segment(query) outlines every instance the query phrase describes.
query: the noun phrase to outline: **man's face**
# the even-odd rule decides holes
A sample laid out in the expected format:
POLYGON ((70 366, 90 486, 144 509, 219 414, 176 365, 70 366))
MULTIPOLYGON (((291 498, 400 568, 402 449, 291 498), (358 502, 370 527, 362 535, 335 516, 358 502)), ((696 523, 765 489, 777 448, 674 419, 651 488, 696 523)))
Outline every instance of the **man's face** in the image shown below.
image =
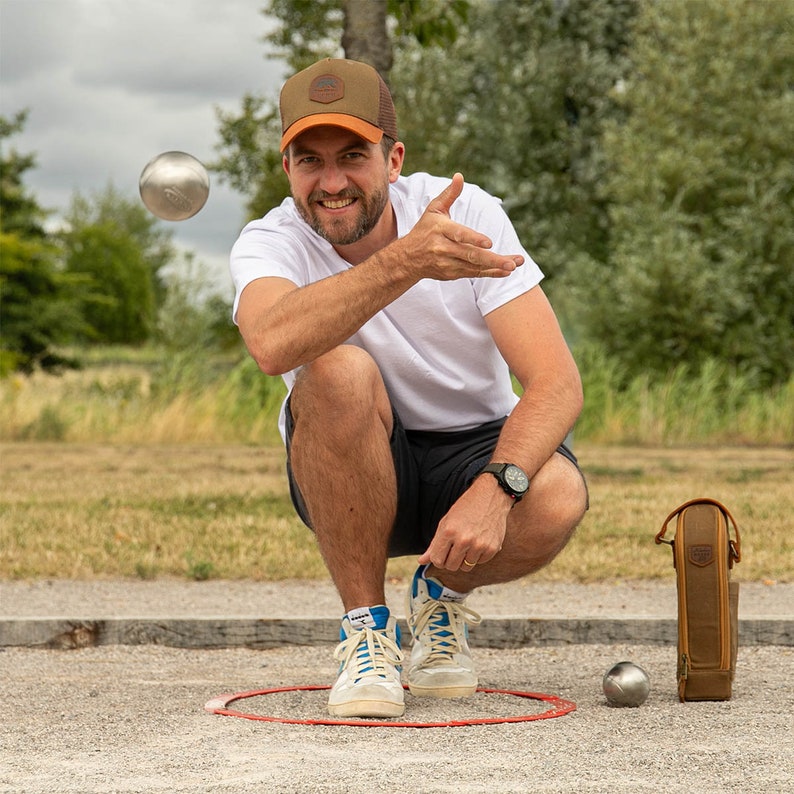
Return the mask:
POLYGON ((328 126, 322 126, 308 130, 293 141, 284 160, 284 167, 289 177, 292 195, 299 213, 312 229, 335 246, 348 246, 360 241, 375 229, 389 201, 388 185, 398 176, 402 157, 395 171, 394 156, 385 157, 380 144, 372 144, 344 129, 328 126))

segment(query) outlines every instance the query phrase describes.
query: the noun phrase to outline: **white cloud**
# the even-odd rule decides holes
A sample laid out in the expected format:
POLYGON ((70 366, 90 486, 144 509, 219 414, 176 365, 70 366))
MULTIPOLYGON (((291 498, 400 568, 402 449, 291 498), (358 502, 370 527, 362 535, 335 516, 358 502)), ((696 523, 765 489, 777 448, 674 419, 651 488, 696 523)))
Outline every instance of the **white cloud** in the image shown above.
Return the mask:
MULTIPOLYGON (((216 109, 236 110, 245 92, 276 97, 285 66, 268 58, 264 37, 269 25, 257 0, 0 0, 0 111, 6 118, 27 107, 30 111, 24 131, 10 142, 18 151, 36 155, 37 167, 26 174, 26 182, 41 205, 63 213, 76 190, 87 196, 102 190, 111 182, 126 195, 137 197, 137 180, 144 165, 157 153, 178 148, 206 161, 214 158, 218 139, 216 109)), ((229 289, 226 265, 229 250, 244 220, 243 199, 214 179, 208 204, 196 217, 169 227, 177 244, 196 253, 198 261, 206 262, 218 283, 229 289)))

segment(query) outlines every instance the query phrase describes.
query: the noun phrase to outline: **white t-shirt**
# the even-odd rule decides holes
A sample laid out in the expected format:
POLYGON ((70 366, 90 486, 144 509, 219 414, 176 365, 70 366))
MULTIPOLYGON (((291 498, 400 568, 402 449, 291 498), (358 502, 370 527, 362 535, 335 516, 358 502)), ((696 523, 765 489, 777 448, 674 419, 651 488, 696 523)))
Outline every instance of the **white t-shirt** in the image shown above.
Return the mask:
MULTIPOLYGON (((450 210, 450 218, 491 238, 496 253, 524 255, 525 263, 506 278, 459 279, 452 281, 422 280, 370 319, 347 342, 367 350, 378 364, 391 399, 406 429, 445 431, 469 429, 509 414, 517 401, 506 364, 495 345, 484 320, 485 315, 537 285, 544 275, 522 246, 498 199, 468 183, 450 210)), ((232 249, 230 267, 235 286, 234 317, 244 288, 257 278, 275 276, 290 280, 300 287, 346 270, 352 266, 304 222, 289 197, 281 205, 245 227, 232 249)), ((390 185, 390 198, 395 211, 399 238, 406 235, 417 222, 430 201, 449 185, 449 180, 417 172, 390 185)), ((282 376, 290 390, 297 373, 297 369, 282 376)), ((283 408, 279 427, 284 434, 283 408)))

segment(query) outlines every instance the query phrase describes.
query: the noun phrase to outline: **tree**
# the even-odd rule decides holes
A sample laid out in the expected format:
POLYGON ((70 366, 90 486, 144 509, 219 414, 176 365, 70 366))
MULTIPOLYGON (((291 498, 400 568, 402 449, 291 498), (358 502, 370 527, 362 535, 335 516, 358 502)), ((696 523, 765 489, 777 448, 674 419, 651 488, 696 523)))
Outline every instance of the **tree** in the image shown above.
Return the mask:
POLYGON ((211 166, 232 188, 247 197, 246 208, 249 219, 261 216, 271 208, 278 205, 289 193, 288 181, 282 167, 282 158, 279 148, 281 132, 278 104, 268 98, 245 94, 240 114, 218 112, 220 142, 216 148, 221 155, 211 166))
POLYGON ((794 27, 791 23, 792 2, 757 3, 752 0, 702 0, 696 3, 677 0, 663 4, 643 4, 632 55, 635 71, 617 96, 626 109, 625 121, 610 125, 604 144, 610 176, 606 183, 613 243, 607 267, 590 272, 583 298, 590 334, 621 359, 629 375, 649 370, 663 372, 681 363, 696 368, 714 357, 755 373, 761 384, 787 380, 794 367, 794 160, 790 133, 794 126, 794 27))
POLYGON ((394 72, 398 91, 401 134, 407 145, 407 170, 426 170, 449 174, 461 169, 467 178, 500 197, 524 245, 543 268, 558 311, 576 312, 568 296, 568 284, 575 280, 583 262, 605 262, 609 249, 608 203, 601 191, 608 169, 599 145, 605 123, 621 112, 612 95, 615 85, 627 75, 632 22, 637 6, 635 0, 503 0, 472 4, 469 23, 452 45, 403 51, 406 57, 397 57, 394 72))
POLYGON ((174 258, 175 252, 171 242, 172 232, 163 230, 138 202, 126 199, 110 185, 103 191, 89 199, 77 193, 66 217, 67 227, 62 236, 65 253, 65 272, 81 275, 89 284, 81 301, 81 311, 91 330, 89 340, 97 342, 131 344, 139 344, 148 340, 156 329, 157 311, 167 294, 161 272, 174 258))
POLYGON ((183 355, 194 360, 212 350, 225 350, 240 347, 241 337, 231 318, 231 306, 227 300, 213 291, 210 275, 206 268, 196 260, 192 253, 185 253, 178 267, 169 268, 165 301, 160 307, 157 326, 157 341, 176 355, 183 355))
MULTIPOLYGON (((340 44, 345 56, 369 63, 378 69, 387 84, 392 63, 392 43, 387 31, 391 26, 399 45, 442 46, 455 41, 459 26, 466 21, 471 0, 322 0, 271 0, 263 13, 279 20, 280 24, 265 38, 275 49, 275 57, 284 58, 290 73, 301 70, 324 57, 341 57, 340 44)), ((220 157, 212 166, 232 187, 248 197, 247 208, 249 217, 259 217, 289 194, 288 182, 282 168, 279 147, 281 132, 277 101, 272 98, 245 94, 240 114, 219 112, 220 157)))
POLYGON ((346 57, 367 62, 376 68, 388 84, 392 62, 393 38, 402 46, 411 41, 419 46, 446 45, 456 40, 461 25, 465 24, 473 0, 271 0, 263 12, 270 18, 278 19, 280 23, 265 39, 275 47, 275 56, 283 58, 292 72, 305 68, 323 57, 339 57, 340 43, 346 57))
MULTIPOLYGON (((36 368, 51 369, 74 364, 72 360, 59 353, 57 347, 68 343, 85 326, 75 303, 78 288, 82 286, 81 279, 63 273, 59 268, 60 249, 44 228, 47 213, 26 189, 23 182, 25 173, 35 165, 35 156, 18 154, 14 149, 6 151, 4 145, 0 165, 0 318, 2 336, 0 343, 0 377, 16 370, 29 372, 36 368)), ((0 116, 0 142, 23 130, 27 114, 24 110, 10 120, 0 116)))
MULTIPOLYGON (((44 239, 46 236, 43 226, 48 214, 25 188, 23 182, 24 174, 35 166, 35 158, 32 154, 22 155, 12 149, 2 156, 2 174, 0 178, 0 207, 2 227, 5 233, 18 234, 26 238, 44 239)), ((0 116, 0 141, 4 141, 22 131, 27 118, 27 111, 19 111, 12 120, 0 116)))
POLYGON ((387 80, 393 64, 393 53, 391 40, 387 30, 387 0, 344 0, 344 30, 341 43, 347 58, 371 64, 387 80))

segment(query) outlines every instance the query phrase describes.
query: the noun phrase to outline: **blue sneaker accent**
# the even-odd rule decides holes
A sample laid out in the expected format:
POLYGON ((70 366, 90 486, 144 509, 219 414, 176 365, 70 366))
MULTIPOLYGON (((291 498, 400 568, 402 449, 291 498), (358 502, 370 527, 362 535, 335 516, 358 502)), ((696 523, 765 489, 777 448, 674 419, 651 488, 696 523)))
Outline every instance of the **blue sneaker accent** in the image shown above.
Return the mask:
POLYGON ((442 584, 436 579, 432 577, 427 577, 427 571, 430 567, 429 564, 424 566, 420 566, 415 573, 412 585, 412 593, 415 598, 418 594, 418 579, 421 578, 427 583, 427 588, 429 596, 436 600, 441 600, 444 588, 442 584))
POLYGON ((438 580, 432 577, 428 577, 427 574, 430 564, 417 568, 417 570, 413 578, 411 596, 416 597, 419 592, 419 579, 424 583, 428 594, 431 598, 441 601, 448 601, 462 604, 468 595, 468 593, 463 593, 451 590, 445 586, 438 580))
MULTIPOLYGON (((355 609, 345 615, 340 630, 340 642, 347 640, 350 635, 365 628, 375 631, 386 632, 390 627, 390 610, 385 606, 380 605, 372 607, 355 609), (350 634, 345 630, 350 628, 350 634)), ((382 672, 373 666, 370 655, 371 650, 367 644, 361 643, 356 654, 357 672, 356 680, 372 674, 383 676, 382 672)), ((393 635, 398 649, 401 649, 401 633, 399 625, 393 621, 393 635)), ((340 672, 346 663, 342 662, 340 666, 340 672)), ((401 665, 396 665, 397 671, 401 670, 401 665)))
MULTIPOLYGON (((387 626, 390 614, 388 607, 381 605, 376 606, 355 608, 343 616, 343 621, 346 617, 353 628, 369 628, 377 630, 384 630, 387 626)), ((344 633, 344 627, 340 631, 340 639, 345 639, 344 633)))
POLYGON ((387 717, 400 716, 404 711, 404 695, 400 677, 403 655, 400 648, 399 628, 395 619, 391 616, 387 607, 381 605, 352 610, 342 618, 341 640, 334 654, 340 665, 337 681, 331 689, 328 704, 329 712, 335 716, 366 716, 387 717))

